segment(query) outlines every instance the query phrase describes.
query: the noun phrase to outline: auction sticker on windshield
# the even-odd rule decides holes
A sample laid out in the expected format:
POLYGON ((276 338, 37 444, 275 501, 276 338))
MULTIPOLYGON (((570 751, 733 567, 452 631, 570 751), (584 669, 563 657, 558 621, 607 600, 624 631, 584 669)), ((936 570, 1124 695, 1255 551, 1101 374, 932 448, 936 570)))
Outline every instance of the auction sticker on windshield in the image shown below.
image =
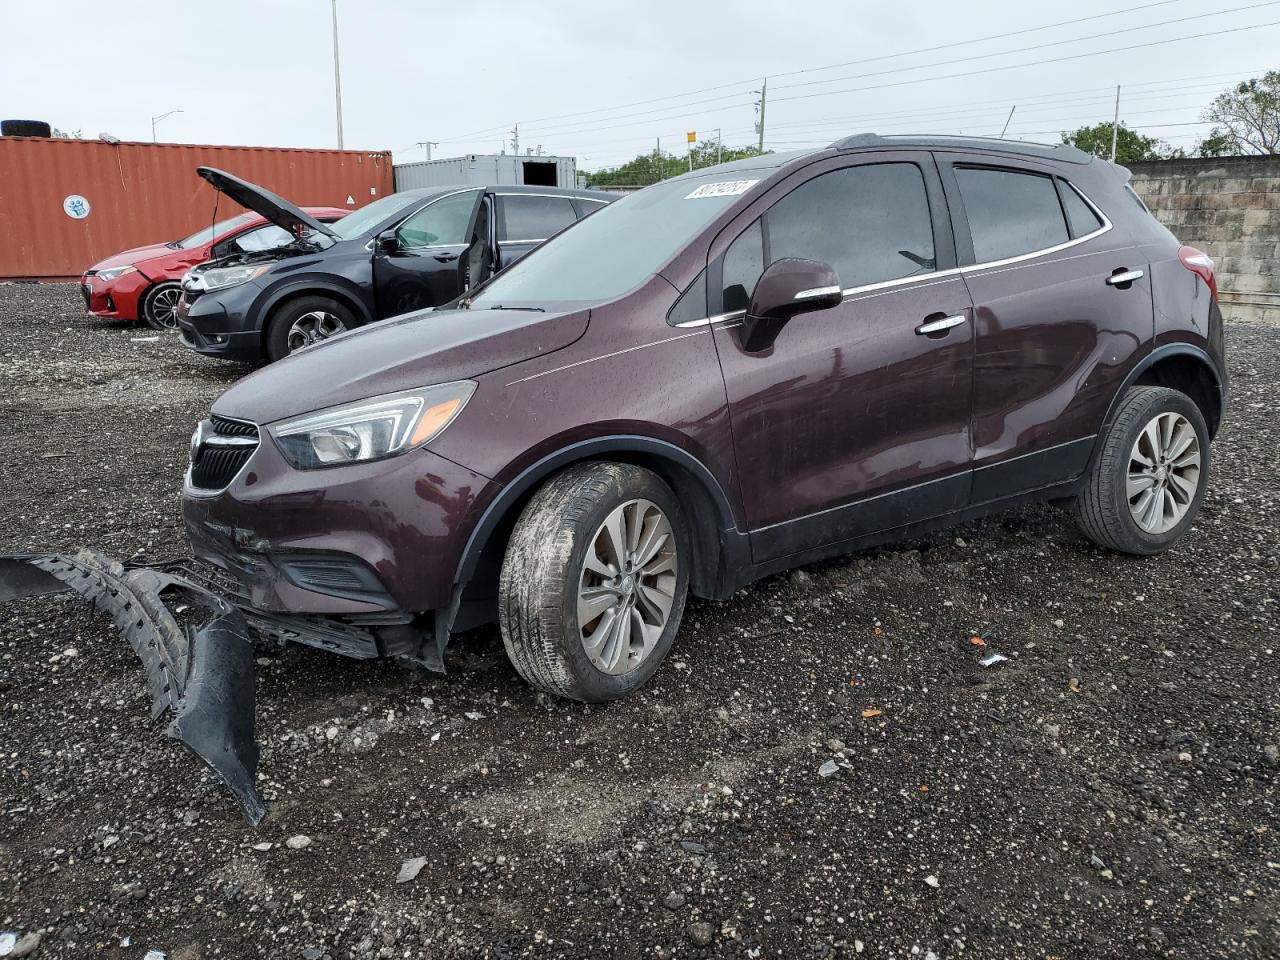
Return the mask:
POLYGON ((731 196, 743 194, 753 186, 761 181, 758 179, 715 182, 701 185, 687 195, 685 199, 731 196))

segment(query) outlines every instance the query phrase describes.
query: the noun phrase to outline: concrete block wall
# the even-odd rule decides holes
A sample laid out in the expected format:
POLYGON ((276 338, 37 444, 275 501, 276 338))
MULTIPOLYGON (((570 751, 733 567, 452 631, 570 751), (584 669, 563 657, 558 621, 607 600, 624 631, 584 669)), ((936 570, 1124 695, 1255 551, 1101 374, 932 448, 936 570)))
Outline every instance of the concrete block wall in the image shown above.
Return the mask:
POLYGON ((1228 318, 1261 320, 1280 323, 1280 155, 1156 161, 1131 165, 1133 187, 1157 217, 1183 242, 1206 251, 1216 262, 1221 307, 1228 318))

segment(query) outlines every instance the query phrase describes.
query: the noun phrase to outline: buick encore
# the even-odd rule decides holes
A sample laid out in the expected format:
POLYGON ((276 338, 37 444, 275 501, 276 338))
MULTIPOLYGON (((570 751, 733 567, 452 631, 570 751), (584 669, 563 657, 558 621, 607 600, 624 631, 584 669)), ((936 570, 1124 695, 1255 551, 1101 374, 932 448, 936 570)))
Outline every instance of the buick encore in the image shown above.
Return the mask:
POLYGON ((649 680, 675 641, 687 595, 721 599, 764 575, 1035 500, 1069 503, 1085 535, 1104 547, 1132 554, 1159 554, 1186 535, 1200 508, 1227 393, 1222 322, 1211 259, 1179 242, 1147 212, 1121 168, 1068 147, 973 139, 882 137, 863 133, 814 152, 772 154, 694 172, 626 196, 545 245, 447 311, 401 317, 305 350, 230 387, 195 433, 183 501, 190 541, 261 627, 350 656, 385 656, 440 668, 450 635, 496 619, 515 670, 538 689, 589 702, 624 697, 649 680))

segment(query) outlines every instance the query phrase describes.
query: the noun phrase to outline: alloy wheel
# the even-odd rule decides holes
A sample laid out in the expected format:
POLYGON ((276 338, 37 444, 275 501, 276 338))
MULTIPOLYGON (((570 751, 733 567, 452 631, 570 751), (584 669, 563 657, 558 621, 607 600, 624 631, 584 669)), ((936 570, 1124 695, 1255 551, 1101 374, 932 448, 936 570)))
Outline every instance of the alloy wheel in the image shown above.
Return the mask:
POLYGON ((177 320, 177 310, 182 294, 181 289, 177 286, 161 288, 154 293, 149 304, 149 311, 153 326, 157 326, 165 329, 176 329, 178 325, 177 320))
POLYGON ((584 560, 577 597, 577 620, 584 650, 593 665, 604 674, 619 676, 637 669, 655 649, 670 619, 676 589, 678 562, 675 537, 669 520, 656 504, 643 498, 628 501, 612 510, 590 540, 584 560))
POLYGON ((345 331, 346 327, 342 320, 334 314, 321 310, 314 310, 299 316, 289 328, 287 339, 288 350, 291 353, 310 345, 320 342, 345 331))
POLYGON ((1127 479, 1127 497, 1131 514, 1140 528, 1150 534, 1164 534, 1176 527, 1186 515, 1196 497, 1201 477, 1201 448, 1195 428, 1187 418, 1175 412, 1164 412, 1151 419, 1141 431, 1131 450, 1127 479))

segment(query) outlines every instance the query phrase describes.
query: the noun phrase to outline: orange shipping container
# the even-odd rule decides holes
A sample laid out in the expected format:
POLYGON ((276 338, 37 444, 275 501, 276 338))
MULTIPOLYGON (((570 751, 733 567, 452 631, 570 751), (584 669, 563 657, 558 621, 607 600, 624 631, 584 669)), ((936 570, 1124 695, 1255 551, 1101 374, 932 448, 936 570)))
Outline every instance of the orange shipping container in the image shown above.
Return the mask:
POLYGON ((353 210, 394 191, 391 152, 376 152, 141 143, 14 137, 0 137, 0 279, 62 279, 76 277, 99 259, 133 247, 181 238, 212 222, 215 200, 219 219, 236 214, 242 209, 195 175, 196 166, 214 166, 261 185, 301 206, 332 206, 353 210))

